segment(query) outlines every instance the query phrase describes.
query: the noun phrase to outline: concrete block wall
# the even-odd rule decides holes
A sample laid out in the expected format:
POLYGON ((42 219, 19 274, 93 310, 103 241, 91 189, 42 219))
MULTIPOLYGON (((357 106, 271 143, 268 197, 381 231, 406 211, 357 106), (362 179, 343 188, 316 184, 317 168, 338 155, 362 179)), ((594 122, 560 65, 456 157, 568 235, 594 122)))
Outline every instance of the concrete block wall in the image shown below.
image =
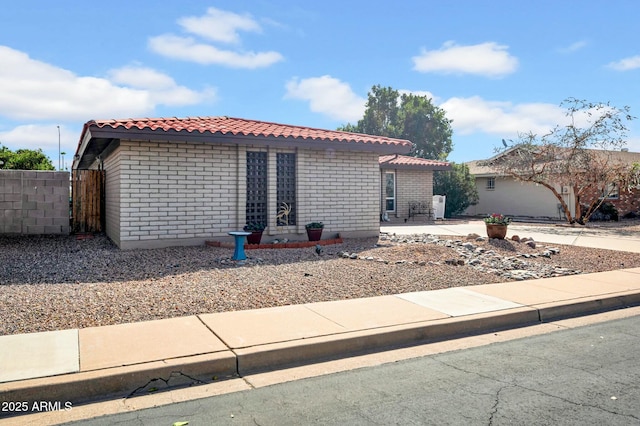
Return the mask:
POLYGON ((118 151, 119 159, 119 178, 112 175, 114 165, 105 160, 105 172, 120 189, 119 205, 106 203, 107 217, 119 218, 119 246, 124 249, 142 247, 160 247, 176 245, 202 244, 205 239, 220 236, 226 236, 228 231, 237 228, 235 221, 237 193, 237 147, 199 143, 163 143, 136 141, 121 141, 118 151), (109 212, 114 209, 120 212, 109 212))
POLYGON ((11 234, 36 235, 47 234, 69 234, 69 193, 69 172, 8 170, 0 170, 0 233, 11 234))

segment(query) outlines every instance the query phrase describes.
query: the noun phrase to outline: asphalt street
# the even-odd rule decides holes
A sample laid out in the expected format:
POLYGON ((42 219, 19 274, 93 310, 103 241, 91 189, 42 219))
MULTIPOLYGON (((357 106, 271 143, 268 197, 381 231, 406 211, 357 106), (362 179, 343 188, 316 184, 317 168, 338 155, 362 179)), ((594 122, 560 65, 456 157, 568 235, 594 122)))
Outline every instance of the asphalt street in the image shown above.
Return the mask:
POLYGON ((285 383, 239 392, 73 423, 79 425, 172 425, 176 422, 189 422, 188 426, 203 425, 293 425, 317 424, 382 425, 398 424, 407 425, 639 425, 640 419, 640 316, 628 318, 494 344, 285 383))

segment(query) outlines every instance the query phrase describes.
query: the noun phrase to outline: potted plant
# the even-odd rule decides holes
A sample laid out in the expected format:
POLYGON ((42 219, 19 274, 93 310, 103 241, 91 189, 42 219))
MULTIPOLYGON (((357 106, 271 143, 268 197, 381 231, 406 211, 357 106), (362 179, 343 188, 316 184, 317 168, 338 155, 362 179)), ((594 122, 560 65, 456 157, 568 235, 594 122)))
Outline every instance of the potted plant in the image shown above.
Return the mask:
POLYGON ((321 239, 322 231, 324 227, 324 226, 323 222, 311 222, 305 225, 305 227, 309 241, 318 241, 321 239))
POLYGON ((506 235, 508 226, 511 222, 512 219, 508 217, 501 214, 494 213, 490 215, 484 219, 486 226, 488 238, 504 239, 506 235))
POLYGON ((250 222, 244 226, 243 230, 247 232, 251 232, 251 235, 247 235, 247 244, 260 244, 261 239, 263 231, 267 226, 259 222, 250 222))

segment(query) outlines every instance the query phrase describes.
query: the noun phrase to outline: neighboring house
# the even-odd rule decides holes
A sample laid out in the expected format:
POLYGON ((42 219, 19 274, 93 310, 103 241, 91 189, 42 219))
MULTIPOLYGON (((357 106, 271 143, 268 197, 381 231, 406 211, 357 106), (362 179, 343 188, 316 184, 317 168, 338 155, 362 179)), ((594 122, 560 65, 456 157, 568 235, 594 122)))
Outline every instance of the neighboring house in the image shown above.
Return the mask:
POLYGON ((413 144, 405 140, 226 117, 135 119, 89 121, 84 125, 74 160, 73 170, 105 170, 104 211, 105 233, 122 249, 204 244, 207 239, 227 237, 228 231, 239 230, 247 223, 255 221, 267 224, 266 235, 305 240, 305 224, 314 221, 324 221, 326 239, 338 233, 346 237, 379 235, 380 155, 409 152, 413 144))
POLYGON ((400 155, 384 155, 379 158, 381 178, 381 201, 380 205, 381 217, 393 221, 393 219, 434 219, 433 190, 433 172, 437 170, 452 170, 452 165, 447 162, 400 155))
MULTIPOLYGON (((464 214, 474 216, 483 216, 494 213, 500 213, 511 216, 565 220, 565 217, 558 200, 550 190, 538 184, 518 181, 511 177, 505 176, 495 169, 478 164, 486 160, 477 160, 466 163, 471 174, 475 176, 476 184, 479 196, 479 202, 475 205, 468 207, 464 214)), ((620 216, 632 212, 636 213, 640 212, 640 189, 633 189, 629 191, 622 191, 614 185, 614 190, 606 200, 617 208, 620 216)), ((640 161, 640 153, 624 151, 601 151, 615 162, 622 162, 630 164, 640 161)), ((573 215, 575 215, 575 195, 573 189, 567 186, 555 185, 556 189, 564 199, 573 215)), ((582 195, 581 204, 585 204, 602 194, 593 193, 582 195)))

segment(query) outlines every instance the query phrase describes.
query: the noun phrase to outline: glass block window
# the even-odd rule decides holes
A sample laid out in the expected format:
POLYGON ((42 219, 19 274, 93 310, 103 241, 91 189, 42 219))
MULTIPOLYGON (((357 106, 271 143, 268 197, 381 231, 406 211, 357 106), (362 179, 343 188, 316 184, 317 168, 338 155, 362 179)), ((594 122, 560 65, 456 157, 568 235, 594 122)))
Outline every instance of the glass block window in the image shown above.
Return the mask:
POLYGON ((267 226, 267 152, 247 152, 246 203, 246 223, 257 222, 267 226))
POLYGON ((276 208, 277 214, 277 225, 281 226, 296 225, 296 154, 292 153, 278 153, 276 157, 277 177, 277 204, 276 208))

